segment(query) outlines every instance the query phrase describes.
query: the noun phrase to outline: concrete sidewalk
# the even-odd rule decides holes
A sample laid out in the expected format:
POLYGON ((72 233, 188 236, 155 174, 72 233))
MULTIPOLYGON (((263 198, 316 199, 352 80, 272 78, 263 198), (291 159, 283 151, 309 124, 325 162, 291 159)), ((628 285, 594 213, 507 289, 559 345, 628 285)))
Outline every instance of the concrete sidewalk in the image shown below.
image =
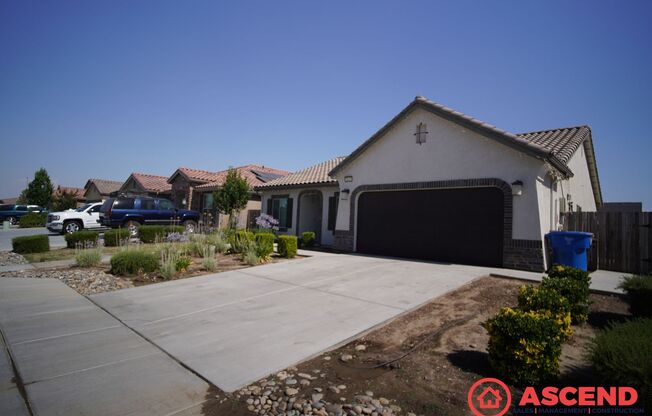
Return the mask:
POLYGON ((35 415, 65 415, 90 414, 113 415, 137 414, 141 415, 200 415, 202 405, 209 397, 209 384, 180 365, 174 360, 88 300, 56 279, 2 278, 0 282, 0 327, 27 392, 27 398, 35 415))
MULTIPOLYGON (((595 292, 609 294, 623 294, 624 292, 618 287, 622 281, 623 277, 631 275, 630 273, 607 271, 603 270, 598 270, 590 273, 591 281, 590 289, 595 292)), ((506 269, 494 269, 491 273, 492 276, 501 277, 516 278, 516 279, 540 282, 545 274, 540 272, 531 272, 506 269)))

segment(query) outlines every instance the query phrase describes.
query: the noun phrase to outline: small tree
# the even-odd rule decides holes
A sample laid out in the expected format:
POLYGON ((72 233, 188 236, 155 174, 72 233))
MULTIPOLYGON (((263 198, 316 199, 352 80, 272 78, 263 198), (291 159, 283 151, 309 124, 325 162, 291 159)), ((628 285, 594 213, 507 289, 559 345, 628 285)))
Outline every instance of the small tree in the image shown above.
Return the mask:
POLYGON ((64 190, 59 190, 54 194, 52 202, 52 206, 53 210, 58 211, 63 211, 69 209, 76 208, 77 205, 76 196, 73 192, 71 192, 64 190))
POLYGON ((47 172, 44 168, 41 168, 35 172, 34 179, 29 183, 27 188, 24 192, 28 204, 38 205, 42 207, 49 208, 52 202, 53 185, 47 172))
POLYGON ((237 224, 237 216, 241 210, 245 208, 249 199, 250 187, 247 181, 241 176, 237 170, 229 168, 225 181, 221 188, 214 192, 214 197, 215 205, 219 212, 229 216, 229 228, 234 229, 237 224))

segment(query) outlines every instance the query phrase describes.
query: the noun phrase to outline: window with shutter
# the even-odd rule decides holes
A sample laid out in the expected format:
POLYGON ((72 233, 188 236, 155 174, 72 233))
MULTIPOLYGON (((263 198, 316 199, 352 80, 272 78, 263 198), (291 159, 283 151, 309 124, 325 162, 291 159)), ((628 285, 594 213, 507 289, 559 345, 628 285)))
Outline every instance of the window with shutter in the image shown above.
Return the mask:
POLYGON ((339 192, 336 192, 333 197, 329 197, 328 212, 328 224, 327 229, 332 231, 335 230, 339 199, 339 192))

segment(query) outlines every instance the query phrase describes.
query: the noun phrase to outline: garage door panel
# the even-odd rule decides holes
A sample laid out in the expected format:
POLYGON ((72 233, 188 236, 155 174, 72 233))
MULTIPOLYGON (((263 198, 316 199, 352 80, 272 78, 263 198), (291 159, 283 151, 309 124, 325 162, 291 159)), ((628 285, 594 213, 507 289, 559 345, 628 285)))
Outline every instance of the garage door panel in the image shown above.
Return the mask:
POLYGON ((362 193, 358 200, 357 251, 362 253, 480 265, 495 266, 502 266, 503 216, 503 192, 496 188, 470 188, 463 189, 395 191, 370 192, 362 193))

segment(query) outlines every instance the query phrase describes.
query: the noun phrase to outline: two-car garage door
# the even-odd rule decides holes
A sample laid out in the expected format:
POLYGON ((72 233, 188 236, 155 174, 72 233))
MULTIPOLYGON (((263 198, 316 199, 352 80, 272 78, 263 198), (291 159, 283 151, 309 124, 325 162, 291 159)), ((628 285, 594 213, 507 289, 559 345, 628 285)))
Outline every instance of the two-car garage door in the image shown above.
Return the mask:
POLYGON ((503 192, 497 187, 429 190, 383 191, 362 193, 358 200, 358 210, 356 250, 361 253, 498 267, 502 266, 504 221, 503 192))

